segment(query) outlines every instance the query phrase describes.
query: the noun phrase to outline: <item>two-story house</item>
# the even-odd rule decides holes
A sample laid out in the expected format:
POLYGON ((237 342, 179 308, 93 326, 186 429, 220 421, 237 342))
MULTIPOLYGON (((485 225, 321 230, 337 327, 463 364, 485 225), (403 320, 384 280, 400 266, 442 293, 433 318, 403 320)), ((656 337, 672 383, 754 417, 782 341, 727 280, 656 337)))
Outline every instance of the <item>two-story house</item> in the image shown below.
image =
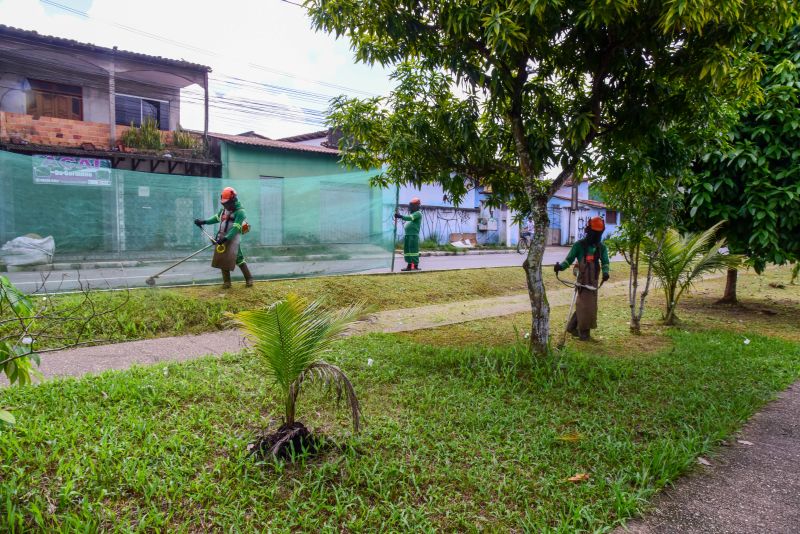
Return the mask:
MULTIPOLYGON (((208 123, 208 66, 89 44, 0 25, 0 149, 21 154, 57 156, 68 164, 71 158, 88 165, 107 165, 112 168, 156 173, 219 177, 219 163, 207 158, 203 150, 174 147, 173 134, 180 124, 181 90, 195 85, 206 94, 204 103, 206 132, 208 123), (162 150, 143 150, 125 143, 125 132, 132 126, 139 127, 148 119, 158 125, 164 146, 162 150)), ((198 146, 202 149, 203 139, 198 139, 198 146)))

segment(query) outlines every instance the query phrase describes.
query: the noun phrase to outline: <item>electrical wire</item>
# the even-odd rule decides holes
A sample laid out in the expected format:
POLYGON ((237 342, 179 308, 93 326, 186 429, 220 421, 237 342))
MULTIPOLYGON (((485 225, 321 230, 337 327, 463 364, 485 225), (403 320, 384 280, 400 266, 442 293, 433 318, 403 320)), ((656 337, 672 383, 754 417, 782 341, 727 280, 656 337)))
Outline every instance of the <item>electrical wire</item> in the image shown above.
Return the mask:
MULTIPOLYGON (((299 124, 305 123, 317 127, 325 124, 327 104, 331 96, 256 82, 234 77, 210 78, 209 107, 218 112, 226 112, 226 118, 242 121, 242 127, 254 118, 276 118, 299 124), (291 99, 297 99, 321 106, 315 107, 295 106, 263 99, 249 97, 220 95, 211 84, 222 83, 227 89, 287 96, 291 99)), ((96 74, 82 73, 74 69, 68 72, 61 71, 57 79, 61 83, 75 85, 104 92, 108 92, 108 82, 100 71, 96 74)), ((135 94, 137 89, 146 88, 145 94, 136 95, 145 98, 174 100, 175 90, 171 91, 163 86, 144 81, 125 78, 124 73, 117 75, 117 88, 120 93, 125 92, 125 84, 132 83, 137 84, 129 90, 135 94)), ((26 77, 52 79, 53 69, 63 65, 57 61, 16 53, 15 60, 26 67, 26 77)), ((182 90, 181 100, 186 103, 204 105, 204 95, 198 89, 191 88, 182 90)), ((8 89, 20 89, 20 87, 2 86, 8 89)), ((214 113, 214 120, 220 117, 220 113, 214 113)))
MULTIPOLYGON (((321 86, 372 97, 380 95, 359 89, 331 83, 326 81, 303 77, 284 71, 254 63, 247 64, 253 68, 297 80, 317 84, 321 86)), ((199 53, 206 56, 221 57, 218 53, 166 37, 112 21, 100 21, 136 34, 167 43, 199 53)), ((48 5, 82 17, 86 19, 94 19, 88 13, 62 4, 53 0, 42 0, 40 1, 48 5)), ((302 4, 292 2, 288 0, 280 0, 303 8, 302 4)))

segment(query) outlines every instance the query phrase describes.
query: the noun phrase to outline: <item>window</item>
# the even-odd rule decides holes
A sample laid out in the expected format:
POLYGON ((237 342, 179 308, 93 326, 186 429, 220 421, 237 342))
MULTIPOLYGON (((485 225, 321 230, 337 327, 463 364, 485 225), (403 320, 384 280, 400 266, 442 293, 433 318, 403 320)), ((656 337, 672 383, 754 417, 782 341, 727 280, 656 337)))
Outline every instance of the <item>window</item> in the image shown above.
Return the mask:
POLYGON ((82 87, 31 79, 29 81, 31 88, 27 95, 27 114, 83 121, 82 87))
POLYGON ((116 124, 130 126, 132 122, 133 125, 139 127, 146 118, 152 118, 157 122, 160 130, 169 130, 169 102, 126 95, 117 94, 115 97, 115 104, 116 124))
POLYGON ((610 224, 617 225, 618 215, 617 211, 611 210, 606 210, 605 220, 606 224, 610 224))

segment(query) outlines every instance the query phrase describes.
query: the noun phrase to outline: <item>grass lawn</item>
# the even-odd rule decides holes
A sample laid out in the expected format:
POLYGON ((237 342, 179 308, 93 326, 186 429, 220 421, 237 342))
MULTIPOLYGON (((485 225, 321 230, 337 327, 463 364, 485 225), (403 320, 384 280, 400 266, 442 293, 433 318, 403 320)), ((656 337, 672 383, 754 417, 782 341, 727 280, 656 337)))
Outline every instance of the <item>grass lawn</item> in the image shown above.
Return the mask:
MULTIPOLYGON (((252 288, 245 288, 243 283, 236 283, 230 291, 223 291, 218 285, 167 289, 140 289, 127 292, 96 292, 91 294, 97 310, 112 309, 126 303, 117 313, 96 318, 84 331, 83 340, 121 341, 207 332, 226 328, 226 313, 268 305, 292 292, 311 298, 323 297, 332 307, 342 307, 360 300, 366 301, 376 311, 515 294, 527 291, 524 272, 521 268, 500 268, 390 275, 342 276, 259 282, 252 288)), ((80 321, 70 321, 51 325, 50 336, 72 338, 82 325, 80 321)), ((82 300, 82 296, 65 295, 54 297, 54 302, 60 310, 74 309, 82 300)), ((615 279, 622 279, 629 273, 626 263, 614 263, 615 279)), ((548 289, 564 288, 551 276, 546 276, 548 289)), ((43 342, 38 348, 48 348, 48 342, 43 342)))
MULTIPOLYGON (((652 327, 657 344, 632 345, 624 329, 625 302, 604 302, 600 343, 571 343, 563 354, 532 363, 521 346, 513 343, 515 318, 447 327, 460 339, 454 346, 440 328, 424 336, 376 334, 339 341, 326 359, 342 367, 352 378, 363 405, 366 427, 360 436, 350 437, 346 408, 322 404, 322 393, 308 389, 299 406, 300 419, 330 437, 331 445, 322 456, 294 465, 257 464, 246 457, 246 444, 262 427, 279 425, 280 404, 253 356, 239 354, 150 367, 0 391, 0 404, 14 409, 18 425, 0 432, 0 531, 33 531, 278 531, 605 531, 643 508, 652 493, 692 467, 698 454, 707 454, 775 394, 800 377, 800 345, 783 326, 765 330, 759 322, 741 322, 733 309, 705 309, 701 292, 682 311, 683 325, 669 329, 652 327), (472 344, 467 336, 483 327, 482 344, 472 344), (589 475, 583 482, 567 481, 577 473, 589 475)), ((776 289, 782 308, 799 316, 800 289, 776 289)), ((757 293, 759 278, 742 276, 742 294, 757 293)), ((768 293, 747 305, 775 309, 768 293)))

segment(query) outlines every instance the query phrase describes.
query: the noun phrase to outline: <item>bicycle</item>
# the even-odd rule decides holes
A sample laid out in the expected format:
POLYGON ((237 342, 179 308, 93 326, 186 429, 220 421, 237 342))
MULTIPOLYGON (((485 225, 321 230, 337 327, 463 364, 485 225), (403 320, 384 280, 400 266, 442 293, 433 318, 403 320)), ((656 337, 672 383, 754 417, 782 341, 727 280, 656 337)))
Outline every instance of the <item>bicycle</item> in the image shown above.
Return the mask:
POLYGON ((532 232, 522 232, 518 240, 516 247, 516 252, 520 254, 527 254, 531 244, 532 232))

